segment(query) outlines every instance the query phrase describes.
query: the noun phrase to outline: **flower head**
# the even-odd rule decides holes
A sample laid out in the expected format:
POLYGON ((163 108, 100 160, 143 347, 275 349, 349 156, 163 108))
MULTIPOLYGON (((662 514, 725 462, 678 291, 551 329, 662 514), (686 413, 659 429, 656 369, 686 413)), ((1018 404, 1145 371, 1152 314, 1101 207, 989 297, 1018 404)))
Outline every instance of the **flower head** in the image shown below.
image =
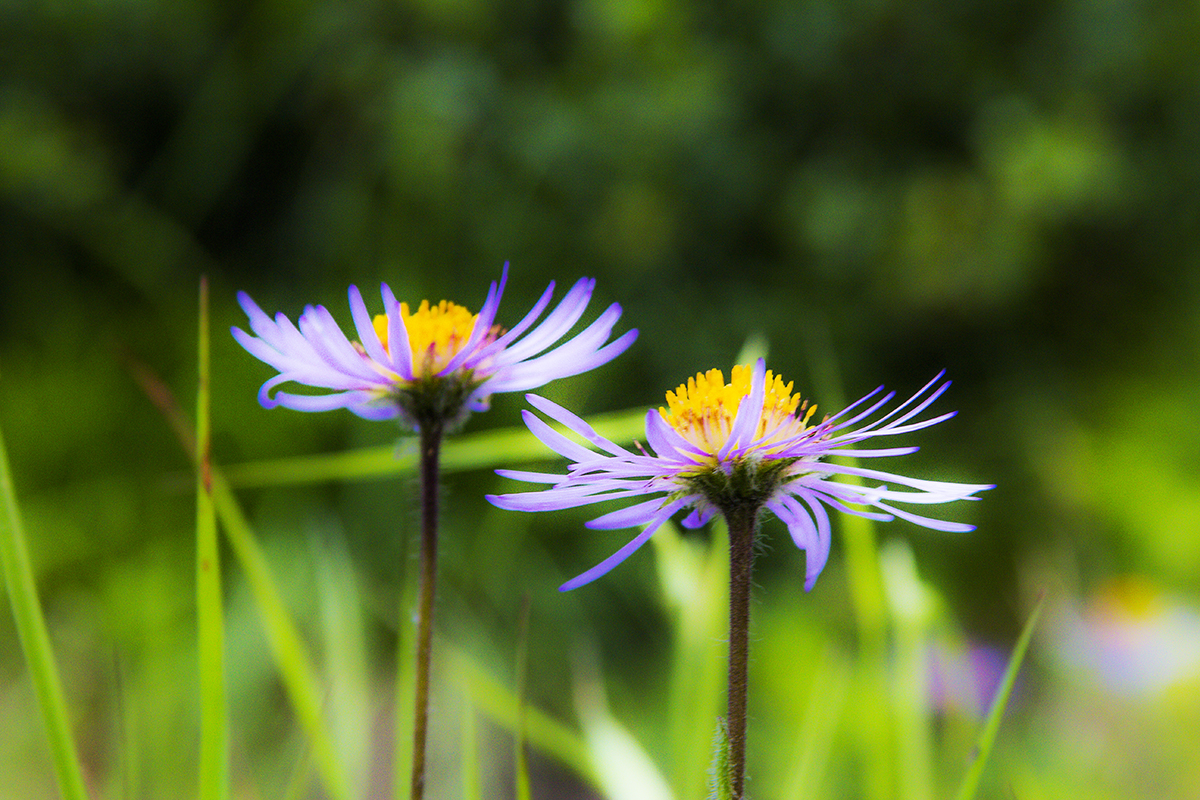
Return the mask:
POLYGON ((806 552, 806 589, 811 589, 827 560, 830 546, 830 523, 826 508, 886 522, 896 516, 928 528, 945 531, 971 531, 971 525, 933 519, 894 507, 891 503, 934 504, 969 498, 993 486, 922 480, 863 467, 829 463, 826 457, 842 455, 864 459, 903 455, 917 451, 914 446, 856 450, 849 447, 875 437, 906 434, 952 418, 954 412, 916 420, 949 386, 940 373, 909 399, 876 417, 896 395, 879 387, 836 414, 814 423, 815 408, 791 392, 793 385, 767 371, 761 358, 754 367, 735 366, 728 384, 719 369, 700 374, 667 395, 667 407, 647 411, 645 430, 650 451, 632 452, 598 435, 584 420, 542 397, 527 395, 530 404, 602 452, 598 453, 560 434, 531 411, 523 412, 527 426, 544 444, 572 461, 565 475, 502 470, 500 475, 524 481, 551 485, 545 491, 488 496, 500 508, 525 511, 560 510, 614 499, 649 498, 589 521, 588 528, 611 529, 645 525, 642 532, 610 558, 560 587, 565 591, 583 585, 608 572, 648 540, 665 521, 680 510, 691 509, 681 524, 692 529, 706 523, 714 514, 757 513, 765 507, 785 523, 796 545, 806 552), (878 483, 873 486, 859 485, 860 479, 878 483))
POLYGON ((486 410, 492 393, 525 391, 562 377, 578 374, 608 362, 626 349, 638 335, 634 329, 605 344, 622 312, 619 304, 610 305, 594 322, 566 342, 559 343, 584 314, 594 287, 594 279, 580 279, 550 313, 535 325, 551 301, 555 284, 551 283, 527 315, 508 331, 494 323, 508 272, 506 263, 499 284, 494 281, 478 314, 454 303, 422 301, 414 312, 407 303, 398 302, 387 284, 381 286, 383 313, 371 317, 357 287, 349 287, 349 302, 358 340, 348 338, 324 306, 306 306, 296 326, 281 312, 272 319, 242 291, 237 298, 248 316, 253 336, 234 326, 232 336, 249 352, 280 372, 261 386, 259 401, 265 407, 282 406, 305 412, 345 408, 366 419, 401 418, 412 426, 434 419, 450 424, 462 421, 471 411, 486 410), (327 394, 305 395, 270 391, 286 381, 331 390, 327 394))

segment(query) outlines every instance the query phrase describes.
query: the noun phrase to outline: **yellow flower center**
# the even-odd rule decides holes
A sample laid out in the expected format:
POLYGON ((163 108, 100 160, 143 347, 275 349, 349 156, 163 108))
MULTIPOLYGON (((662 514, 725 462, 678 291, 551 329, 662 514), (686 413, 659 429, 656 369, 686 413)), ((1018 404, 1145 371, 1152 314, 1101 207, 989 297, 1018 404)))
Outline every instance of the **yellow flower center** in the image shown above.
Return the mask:
MULTIPOLYGON (((752 366, 738 365, 733 367, 730 382, 726 383, 721 369, 713 369, 689 379, 687 383, 666 394, 668 408, 660 408, 660 414, 684 439, 714 457, 726 444, 741 401, 751 393, 752 366)), ((795 436, 803 431, 816 409, 798 395, 792 395, 793 382, 784 383, 782 378, 767 370, 765 377, 766 388, 763 407, 753 438, 757 440, 772 434, 753 449, 761 455, 770 454, 772 444, 795 436)), ((745 448, 751 442, 743 440, 737 444, 745 448)))
MULTIPOLYGON (((413 359, 413 377, 436 374, 457 354, 470 337, 478 317, 462 306, 443 300, 433 307, 427 300, 423 300, 415 313, 411 313, 407 303, 400 303, 401 317, 406 328, 413 359)), ((388 334, 388 319, 386 315, 376 315, 373 320, 375 330, 383 346, 390 354, 388 334)))

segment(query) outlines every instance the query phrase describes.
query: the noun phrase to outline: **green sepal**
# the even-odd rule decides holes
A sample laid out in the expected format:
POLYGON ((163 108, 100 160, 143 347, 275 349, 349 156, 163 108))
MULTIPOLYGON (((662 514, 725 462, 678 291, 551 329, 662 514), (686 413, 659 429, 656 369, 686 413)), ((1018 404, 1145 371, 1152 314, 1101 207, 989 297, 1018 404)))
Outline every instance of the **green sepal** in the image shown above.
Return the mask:
POLYGON ((733 800, 731 778, 728 737, 725 718, 718 718, 717 725, 713 740, 713 754, 710 772, 710 787, 709 800, 733 800))
POLYGON ((720 468, 711 468, 686 477, 690 490, 702 495, 728 518, 746 515, 755 515, 789 478, 788 470, 799 458, 765 459, 748 458, 735 460, 731 465, 728 472, 720 468))

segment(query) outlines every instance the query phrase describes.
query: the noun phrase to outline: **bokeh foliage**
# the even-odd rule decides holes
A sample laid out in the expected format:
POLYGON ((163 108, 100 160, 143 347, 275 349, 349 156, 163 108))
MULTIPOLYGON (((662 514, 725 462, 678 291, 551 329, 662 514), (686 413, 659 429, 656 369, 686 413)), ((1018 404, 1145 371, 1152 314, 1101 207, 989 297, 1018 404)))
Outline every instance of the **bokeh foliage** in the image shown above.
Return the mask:
MULTIPOLYGON (((477 307, 505 259, 514 266, 501 317, 511 323, 550 280, 598 277, 597 304, 619 301, 640 341, 613 365, 546 390, 585 414, 648 406, 695 371, 729 364, 749 336, 768 340, 772 364, 828 410, 882 382, 904 393, 944 366, 957 383, 944 402, 961 415, 927 434, 906 468, 918 475, 1000 485, 960 514, 981 528, 952 538, 896 524, 882 534, 903 539, 969 639, 1011 645, 1039 586, 1065 621, 1097 595, 1146 616, 1165 598, 1195 612, 1200 581, 1198 395, 1200 148, 1200 11, 1193 3, 1126 0, 765 2, 390 0, 6 2, 0 15, 0 416, 81 746, 101 788, 125 782, 128 797, 189 790, 166 765, 193 744, 191 591, 192 511, 187 459, 130 372, 143 364, 186 399, 195 387, 195 289, 201 272, 211 278, 214 458, 225 464, 391 445, 395 429, 344 415, 263 411, 253 397, 268 372, 220 332, 244 321, 233 295, 244 288, 269 312, 321 302, 346 321, 345 286, 388 282, 402 299, 446 298, 477 307)), ((654 560, 646 554, 587 592, 557 596, 556 583, 616 549, 618 538, 583 531, 581 513, 537 520, 495 511, 481 497, 503 485, 484 469, 448 476, 442 635, 507 674, 521 592, 533 593, 529 688, 537 704, 571 717, 571 641, 595 642, 616 711, 644 742, 654 742, 667 684, 669 608, 656 602, 654 560)), ((1056 666, 1050 641, 1033 644, 1034 679, 1017 691, 1016 740, 997 747, 1018 796, 1186 796, 1200 781, 1180 724, 1197 705, 1195 688, 1112 699, 1094 668, 1056 666)), ((366 651, 363 685, 387 675, 407 538, 416 523, 405 478, 248 489, 241 494, 290 592, 293 612, 320 639, 322 577, 330 548, 356 577, 366 651)), ((804 700, 826 640, 855 648, 839 545, 815 592, 800 598, 801 556, 768 524, 776 546, 760 563, 763 683, 804 700)), ((234 771, 283 784, 299 743, 251 613, 245 582, 234 575, 229 586, 231 689, 238 712, 234 771)), ((39 730, 8 726, 0 741, 0 795, 51 797, 39 730)), ((31 702, 16 646, 0 648, 0 717, 23 718, 31 702)), ((521 398, 502 398, 468 430, 515 426, 521 398)), ((0 614, 0 642, 15 642, 10 617, 0 614)))

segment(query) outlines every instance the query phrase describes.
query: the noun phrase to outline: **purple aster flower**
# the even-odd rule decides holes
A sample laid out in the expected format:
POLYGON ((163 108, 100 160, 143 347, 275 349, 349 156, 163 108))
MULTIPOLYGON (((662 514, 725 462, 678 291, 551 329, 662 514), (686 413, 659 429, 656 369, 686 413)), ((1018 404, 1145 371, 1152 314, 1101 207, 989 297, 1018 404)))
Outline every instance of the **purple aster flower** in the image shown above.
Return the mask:
POLYGON ((604 438, 575 414, 539 396, 527 395, 530 404, 601 452, 572 441, 530 411, 523 412, 527 426, 544 444, 572 461, 565 475, 503 470, 500 475, 532 483, 550 484, 546 491, 488 496, 500 508, 525 511, 553 511, 616 499, 647 498, 589 521, 588 527, 604 529, 644 526, 643 530, 609 559, 559 587, 570 590, 602 576, 644 544, 665 521, 681 510, 691 509, 681 524, 694 529, 721 512, 728 526, 730 544, 728 714, 718 725, 716 764, 725 765, 714 772, 713 795, 743 800, 745 781, 751 575, 762 509, 766 508, 783 520, 797 546, 806 551, 806 589, 811 589, 827 560, 830 546, 830 523, 827 508, 882 521, 899 517, 938 531, 970 531, 974 526, 938 520, 896 508, 893 503, 932 504, 970 498, 991 486, 920 480, 870 468, 828 463, 827 457, 843 455, 865 459, 911 454, 916 446, 855 450, 853 446, 876 437, 904 434, 947 420, 953 413, 917 419, 950 385, 937 376, 909 399, 884 412, 895 395, 878 388, 831 417, 812 423, 816 408, 792 393, 792 385, 767 371, 761 358, 753 367, 735 366, 728 384, 719 369, 700 374, 666 396, 668 407, 648 410, 644 429, 652 454, 641 447, 636 454, 604 438))
POLYGON ((411 798, 421 800, 426 787, 425 761, 436 572, 439 456, 442 437, 474 411, 487 409, 491 394, 526 390, 603 365, 628 348, 638 334, 634 329, 608 342, 622 309, 614 303, 592 323, 565 342, 561 342, 586 311, 595 281, 580 279, 552 311, 539 322, 555 290, 552 282, 528 313, 507 331, 494 323, 509 268, 505 265, 499 284, 494 282, 478 315, 444 299, 435 306, 423 300, 415 312, 396 299, 386 283, 382 287, 383 314, 371 316, 357 287, 349 287, 349 300, 358 340, 348 338, 324 306, 307 306, 295 325, 281 312, 272 320, 244 292, 237 295, 256 337, 234 326, 231 334, 248 351, 280 372, 261 386, 259 401, 265 407, 282 406, 307 412, 345 408, 367 419, 399 418, 419 435, 421 501, 420 589, 418 593, 411 798), (331 391, 325 394, 305 395, 270 391, 287 381, 331 391))
POLYGON ((553 511, 615 499, 646 498, 587 522, 589 528, 610 529, 644 526, 643 531, 611 557, 560 587, 568 591, 604 575, 645 543, 662 524, 680 510, 691 509, 681 523, 690 529, 703 525, 717 513, 756 516, 764 506, 785 523, 796 545, 806 552, 806 589, 811 589, 827 561, 830 545, 829 509, 882 521, 898 517, 933 530, 968 532, 975 526, 935 519, 895 507, 894 503, 924 505, 976 498, 974 494, 993 486, 916 479, 867 467, 828 463, 827 457, 843 455, 865 460, 915 453, 917 446, 857 449, 851 447, 877 437, 905 434, 943 422, 956 412, 917 419, 949 386, 940 373, 909 399, 871 421, 896 395, 879 387, 836 414, 814 423, 815 406, 810 406, 759 360, 753 368, 735 365, 728 385, 719 369, 700 374, 666 396, 669 407, 649 410, 644 427, 651 451, 632 452, 600 436, 582 419, 552 402, 532 394, 526 397, 534 407, 603 452, 596 452, 567 438, 530 411, 523 412, 527 426, 548 447, 572 461, 565 475, 501 470, 501 476, 550 486, 546 491, 488 496, 497 507, 523 511, 553 511), (859 485, 860 478, 875 485, 859 485))
POLYGON ((383 313, 372 317, 357 287, 349 287, 349 302, 358 340, 348 338, 325 306, 306 306, 296 326, 281 312, 272 319, 244 292, 237 294, 255 337, 234 326, 231 334, 248 351, 280 372, 261 386, 259 401, 266 408, 281 406, 302 411, 324 411, 343 407, 366 419, 400 418, 413 427, 429 415, 451 423, 461 422, 471 411, 485 410, 493 393, 531 390, 556 379, 582 373, 610 361, 626 349, 638 335, 634 329, 605 344, 622 312, 618 304, 611 305, 591 324, 565 342, 559 342, 575 326, 588 305, 596 281, 581 278, 545 318, 537 322, 550 303, 555 283, 551 283, 527 315, 508 331, 494 324, 509 269, 506 263, 499 284, 493 282, 479 314, 445 300, 434 306, 423 300, 415 312, 397 300, 386 283, 381 286, 383 313), (272 390, 288 381, 331 391, 323 394, 305 395, 272 390))

